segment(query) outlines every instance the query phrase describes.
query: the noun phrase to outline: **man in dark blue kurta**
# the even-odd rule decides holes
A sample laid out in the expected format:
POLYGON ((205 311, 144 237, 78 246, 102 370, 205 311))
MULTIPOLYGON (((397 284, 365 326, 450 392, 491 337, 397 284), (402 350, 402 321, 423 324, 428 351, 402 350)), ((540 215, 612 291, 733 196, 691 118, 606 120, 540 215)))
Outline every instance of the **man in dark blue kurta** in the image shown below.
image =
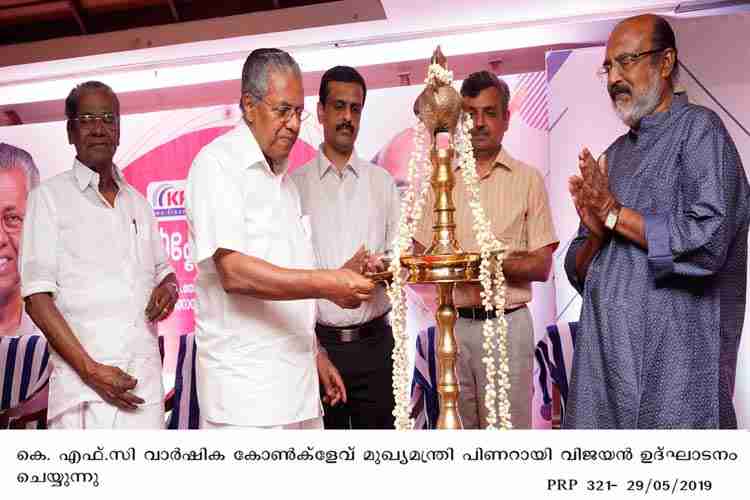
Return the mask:
POLYGON ((565 267, 571 282, 583 295, 583 309, 576 343, 568 405, 564 421, 565 428, 736 428, 737 424, 732 402, 737 356, 745 307, 747 242, 750 190, 737 150, 721 120, 712 110, 688 103, 686 96, 672 93, 678 55, 673 32, 664 19, 649 15, 627 19, 617 26, 610 37, 602 70, 615 111, 631 130, 617 139, 597 162, 585 148, 578 157, 581 174, 570 179, 570 191, 582 222, 579 234, 568 250, 565 267))

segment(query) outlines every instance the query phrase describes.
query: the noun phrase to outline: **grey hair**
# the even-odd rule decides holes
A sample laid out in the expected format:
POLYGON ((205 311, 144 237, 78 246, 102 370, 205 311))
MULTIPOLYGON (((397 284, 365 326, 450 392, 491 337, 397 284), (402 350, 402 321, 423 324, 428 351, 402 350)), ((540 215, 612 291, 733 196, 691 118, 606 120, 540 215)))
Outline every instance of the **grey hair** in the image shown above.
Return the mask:
POLYGON ((112 97, 115 108, 115 113, 119 118, 120 106, 119 99, 112 89, 107 85, 98 81, 88 81, 77 85, 71 90, 65 101, 65 114, 68 120, 71 120, 77 117, 80 98, 83 93, 89 91, 103 91, 108 93, 112 97))
MULTIPOLYGON (((252 51, 247 58, 243 67, 241 89, 242 95, 248 94, 256 100, 261 100, 267 95, 268 89, 268 78, 271 72, 291 72, 301 79, 302 74, 299 66, 290 54, 282 50, 274 48, 260 48, 252 51)), ((242 104, 240 100, 240 107, 242 110, 242 104)))
POLYGON ((0 170, 16 168, 22 169, 26 176, 27 180, 27 191, 31 191, 34 188, 39 185, 40 177, 38 170, 31 155, 27 151, 9 144, 4 143, 0 143, 0 170))

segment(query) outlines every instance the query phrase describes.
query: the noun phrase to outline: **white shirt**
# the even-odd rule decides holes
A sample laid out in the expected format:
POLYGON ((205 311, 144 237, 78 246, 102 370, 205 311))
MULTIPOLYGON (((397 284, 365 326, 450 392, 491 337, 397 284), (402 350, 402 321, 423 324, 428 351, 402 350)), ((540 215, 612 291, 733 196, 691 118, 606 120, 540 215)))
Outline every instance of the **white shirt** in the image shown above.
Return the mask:
MULTIPOLYGON (((138 380, 134 393, 145 400, 146 405, 164 401, 156 326, 146 321, 145 310, 154 287, 172 271, 161 244, 156 221, 146 200, 122 178, 121 174, 115 167, 115 180, 119 188, 112 208, 98 190, 99 175, 76 160, 72 169, 47 180, 29 194, 20 252, 21 292, 24 297, 41 292, 52 293, 57 307, 88 354, 97 362, 117 366, 138 380)), ((50 347, 53 369, 51 376, 48 415, 49 420, 82 402, 102 401, 101 397, 83 382, 71 367, 50 347)))
POLYGON ((309 269, 316 267, 307 218, 302 217, 297 190, 285 172, 273 174, 249 128, 242 123, 204 147, 195 159, 189 173, 186 188, 186 212, 194 260, 197 264, 196 294, 197 388, 202 416, 211 422, 248 426, 283 425, 319 417, 321 412, 314 348, 314 300, 268 301, 244 295, 225 293, 212 257, 219 248, 240 252, 285 268, 309 269))
MULTIPOLYGON (((316 157, 291 175, 300 192, 303 213, 310 216, 314 246, 320 268, 339 269, 364 244, 371 253, 382 253, 391 248, 392 244, 398 233, 400 199, 394 180, 385 169, 362 160, 353 153, 350 161, 341 174, 325 156, 321 146, 316 157)), ((335 326, 345 326, 363 323, 385 314, 391 307, 383 286, 378 286, 373 299, 353 310, 343 309, 328 300, 317 300, 319 323, 335 326)))

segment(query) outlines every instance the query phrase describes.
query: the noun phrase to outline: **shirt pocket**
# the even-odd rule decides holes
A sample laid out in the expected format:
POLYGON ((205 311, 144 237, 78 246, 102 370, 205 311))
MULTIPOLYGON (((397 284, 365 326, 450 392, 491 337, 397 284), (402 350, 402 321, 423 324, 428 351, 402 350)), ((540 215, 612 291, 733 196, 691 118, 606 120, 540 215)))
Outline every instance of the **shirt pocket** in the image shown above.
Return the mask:
POLYGON ((107 213, 101 213, 99 208, 89 208, 86 213, 77 213, 60 217, 60 243, 62 271, 76 269, 103 268, 110 268, 113 255, 117 250, 113 245, 113 220, 107 213))

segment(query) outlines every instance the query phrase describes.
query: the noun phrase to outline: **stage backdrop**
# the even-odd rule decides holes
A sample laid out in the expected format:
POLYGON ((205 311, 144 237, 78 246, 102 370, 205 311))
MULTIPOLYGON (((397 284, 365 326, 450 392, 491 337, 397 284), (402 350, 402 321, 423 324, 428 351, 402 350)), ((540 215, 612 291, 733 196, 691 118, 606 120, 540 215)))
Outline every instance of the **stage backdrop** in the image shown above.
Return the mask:
MULTIPOLYGON (((555 225, 561 238, 561 244, 555 256, 556 297, 560 322, 578 320, 581 306, 580 296, 568 283, 563 267, 565 252, 578 227, 578 218, 568 192, 568 178, 577 172, 577 153, 586 145, 596 157, 617 137, 626 131, 626 127, 618 120, 612 109, 605 85, 595 74, 604 59, 604 46, 570 51, 551 52, 547 57, 547 69, 550 86, 550 172, 549 187, 555 225)), ((680 83, 687 90, 690 101, 709 107, 718 113, 735 141, 746 171, 750 171, 750 103, 746 97, 750 91, 750 66, 739 61, 746 61, 750 44, 750 14, 670 20, 676 32, 680 59, 683 64, 680 83), (703 41, 706 33, 712 33, 712 44, 709 50, 703 41)), ((750 429, 750 306, 746 313, 739 358, 735 399, 740 428, 750 429)))
MULTIPOLYGON (((221 106, 129 115, 121 117, 121 143, 115 158, 125 176, 149 201, 159 222, 162 242, 177 273, 181 285, 179 302, 171 317, 159 324, 159 333, 166 339, 165 384, 170 388, 174 375, 177 336, 194 331, 193 311, 195 300, 194 280, 196 270, 191 258, 184 212, 184 183, 193 158, 204 145, 236 124, 240 118, 238 105, 232 103, 221 106)), ((368 91, 357 148, 359 156, 384 166, 391 171, 399 184, 403 184, 408 160, 412 149, 411 128, 415 122, 411 104, 424 87, 420 85, 368 91)), ((548 180, 547 84, 544 72, 505 76, 512 92, 510 127, 503 144, 516 157, 537 167, 548 180)), ((44 180, 71 167, 75 149, 67 143, 65 122, 55 122, 2 128, 2 141, 25 149, 32 154, 44 180)), ((303 125, 300 137, 292 152, 290 169, 294 169, 313 157, 322 138, 322 131, 315 114, 317 95, 305 99, 305 106, 313 114, 303 125)), ((545 328, 555 317, 554 287, 551 281, 543 284, 535 284, 531 308, 535 323, 537 340, 544 335, 545 328)), ((421 303, 418 294, 410 294, 409 329, 412 337, 411 354, 413 358, 415 333, 432 322, 433 305, 421 303)), ((536 375, 535 428, 549 427, 548 412, 544 413, 536 375)))

